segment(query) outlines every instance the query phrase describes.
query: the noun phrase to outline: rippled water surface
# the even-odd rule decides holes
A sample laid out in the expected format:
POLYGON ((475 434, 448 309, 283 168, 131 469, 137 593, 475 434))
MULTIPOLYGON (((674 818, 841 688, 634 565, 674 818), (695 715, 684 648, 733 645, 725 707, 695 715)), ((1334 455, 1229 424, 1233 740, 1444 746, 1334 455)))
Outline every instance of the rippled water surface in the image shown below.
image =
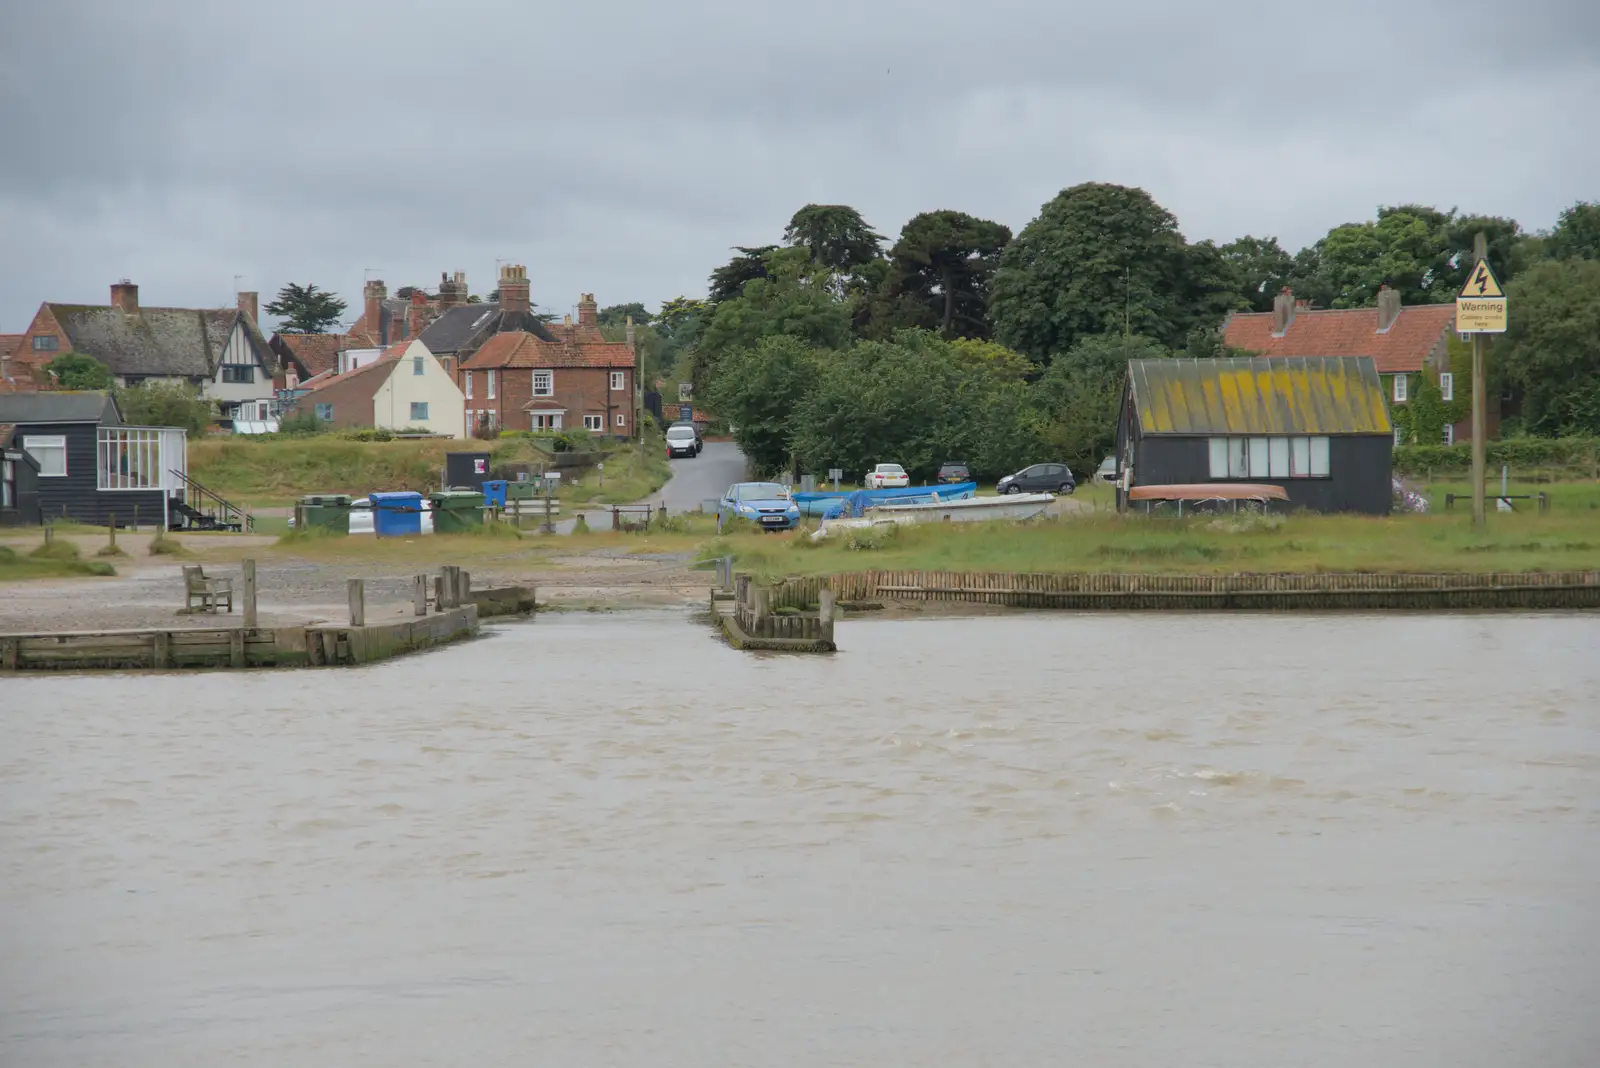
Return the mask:
POLYGON ((471 644, 363 670, 0 680, 0 1065, 865 1065, 1592 1066, 1600 1034, 1600 616, 1032 616, 841 624, 836 658, 764 658, 728 651, 680 614, 543 618, 471 644))

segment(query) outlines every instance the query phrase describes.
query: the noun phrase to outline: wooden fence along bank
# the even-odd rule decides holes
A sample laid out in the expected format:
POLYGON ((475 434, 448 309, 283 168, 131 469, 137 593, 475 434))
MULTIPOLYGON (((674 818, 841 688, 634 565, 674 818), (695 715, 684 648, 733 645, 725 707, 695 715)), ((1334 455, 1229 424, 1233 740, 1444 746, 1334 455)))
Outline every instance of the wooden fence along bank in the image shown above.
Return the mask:
POLYGON ((1600 571, 1468 574, 1414 574, 1340 573, 1202 575, 1120 574, 1026 574, 970 572, 866 571, 829 576, 787 579, 772 586, 769 597, 770 610, 817 604, 820 590, 829 589, 843 606, 891 601, 964 602, 1019 607, 1085 610, 1315 610, 1498 609, 1521 610, 1600 608, 1600 571))

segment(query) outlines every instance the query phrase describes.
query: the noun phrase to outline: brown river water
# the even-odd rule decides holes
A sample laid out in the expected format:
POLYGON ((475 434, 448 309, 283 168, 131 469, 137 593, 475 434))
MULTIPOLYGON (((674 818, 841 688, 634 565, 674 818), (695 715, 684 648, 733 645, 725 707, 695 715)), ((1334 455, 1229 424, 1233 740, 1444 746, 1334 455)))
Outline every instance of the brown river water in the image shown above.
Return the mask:
POLYGON ((840 624, 835 658, 761 657, 730 651, 679 612, 547 616, 450 649, 358 670, 4 679, 0 692, 0 1066, 817 1065, 1578 1066, 1600 1061, 1600 615, 1036 615, 840 624))

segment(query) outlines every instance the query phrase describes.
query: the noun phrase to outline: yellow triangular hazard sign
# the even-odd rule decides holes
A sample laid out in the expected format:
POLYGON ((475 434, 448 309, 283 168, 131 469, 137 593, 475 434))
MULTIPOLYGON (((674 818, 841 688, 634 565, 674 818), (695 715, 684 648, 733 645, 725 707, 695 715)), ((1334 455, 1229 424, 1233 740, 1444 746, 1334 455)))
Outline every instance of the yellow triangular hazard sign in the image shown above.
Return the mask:
POLYGON ((1489 266, 1486 260, 1479 260, 1458 295, 1459 298, 1497 298, 1504 297, 1504 291, 1489 266))

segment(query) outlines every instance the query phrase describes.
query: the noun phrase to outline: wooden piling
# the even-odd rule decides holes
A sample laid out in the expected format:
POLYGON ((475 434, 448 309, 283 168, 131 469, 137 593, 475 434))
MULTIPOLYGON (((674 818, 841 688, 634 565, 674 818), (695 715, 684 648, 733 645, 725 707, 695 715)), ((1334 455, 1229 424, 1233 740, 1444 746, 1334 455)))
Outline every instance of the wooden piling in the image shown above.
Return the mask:
POLYGON ((349 579, 348 584, 348 594, 351 626, 364 626, 364 579, 349 579))
POLYGON ((115 514, 113 513, 108 516, 108 536, 109 540, 108 547, 114 553, 116 549, 116 521, 115 514))
POLYGON ((428 590, 428 576, 420 574, 413 577, 413 611, 415 616, 425 616, 427 612, 428 590))
POLYGON ((243 570, 243 627, 254 630, 257 626, 257 580, 256 561, 252 559, 245 559, 242 564, 243 570))
POLYGON ((818 593, 818 615, 822 638, 831 643, 834 639, 835 596, 832 590, 824 586, 818 593))

